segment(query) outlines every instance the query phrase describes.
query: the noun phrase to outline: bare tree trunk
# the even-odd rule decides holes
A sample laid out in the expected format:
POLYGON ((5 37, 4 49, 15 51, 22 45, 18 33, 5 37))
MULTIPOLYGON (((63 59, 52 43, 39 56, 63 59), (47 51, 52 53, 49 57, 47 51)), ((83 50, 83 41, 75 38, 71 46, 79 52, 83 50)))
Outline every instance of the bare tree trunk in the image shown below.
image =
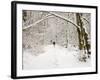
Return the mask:
POLYGON ((86 31, 84 27, 83 28, 83 23, 81 19, 81 15, 83 14, 77 13, 76 12, 76 17, 77 25, 81 28, 77 28, 79 41, 79 49, 82 50, 82 53, 80 53, 81 57, 82 60, 85 61, 86 61, 86 57, 88 56, 85 56, 89 54, 89 50, 88 37, 88 33, 86 33, 86 31))
POLYGON ((83 33, 82 35, 83 31, 83 26, 81 18, 79 13, 76 13, 76 17, 77 25, 81 28, 77 28, 78 33, 79 37, 78 35, 79 41, 79 49, 82 50, 83 48, 83 42, 82 37, 83 39, 83 33))

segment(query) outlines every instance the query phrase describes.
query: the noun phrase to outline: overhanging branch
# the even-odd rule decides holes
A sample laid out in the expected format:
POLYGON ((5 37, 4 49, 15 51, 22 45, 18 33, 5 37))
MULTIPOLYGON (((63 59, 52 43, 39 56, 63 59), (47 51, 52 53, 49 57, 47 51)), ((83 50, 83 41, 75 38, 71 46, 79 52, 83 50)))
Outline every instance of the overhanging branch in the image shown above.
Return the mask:
POLYGON ((43 18, 35 22, 34 23, 27 26, 23 27, 23 30, 31 27, 34 26, 44 20, 48 18, 51 14, 46 15, 44 18, 43 18))
POLYGON ((52 15, 56 15, 55 16, 60 18, 72 24, 77 28, 79 28, 79 26, 74 23, 73 22, 69 20, 64 17, 63 17, 60 15, 53 12, 48 12, 52 14, 52 15))
POLYGON ((75 26, 75 27, 79 29, 79 26, 74 23, 71 21, 60 15, 53 12, 48 12, 50 13, 43 18, 35 22, 34 23, 27 26, 23 27, 23 30, 31 27, 34 26, 40 22, 48 18, 52 15, 53 15, 62 19, 70 23, 75 26))

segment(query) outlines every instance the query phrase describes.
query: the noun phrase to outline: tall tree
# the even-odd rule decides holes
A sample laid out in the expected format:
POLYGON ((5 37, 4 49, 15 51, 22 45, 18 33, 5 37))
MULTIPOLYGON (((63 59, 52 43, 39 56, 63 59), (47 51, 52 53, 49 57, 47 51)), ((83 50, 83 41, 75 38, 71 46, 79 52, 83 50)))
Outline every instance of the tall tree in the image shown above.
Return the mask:
MULTIPOLYGON (((88 55, 90 53, 89 50, 90 46, 88 42, 88 33, 86 33, 86 31, 84 27, 83 26, 83 22, 81 16, 83 15, 80 13, 76 13, 76 21, 78 22, 76 22, 79 27, 78 29, 77 27, 79 41, 79 48, 80 50, 84 50, 83 57, 82 55, 81 58, 85 61, 86 61, 86 57, 88 56, 84 56, 86 53, 88 55)), ((81 54, 82 54, 82 53, 81 52, 81 54)))

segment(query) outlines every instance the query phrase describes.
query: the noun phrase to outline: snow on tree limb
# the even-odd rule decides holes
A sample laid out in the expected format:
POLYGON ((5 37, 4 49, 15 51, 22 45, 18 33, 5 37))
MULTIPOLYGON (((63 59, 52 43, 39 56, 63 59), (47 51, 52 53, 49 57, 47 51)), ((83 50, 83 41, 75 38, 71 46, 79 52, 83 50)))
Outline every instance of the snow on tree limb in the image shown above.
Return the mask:
POLYGON ((35 22, 34 23, 27 26, 23 27, 23 30, 31 27, 35 25, 44 20, 48 18, 51 14, 46 15, 44 18, 43 18, 35 22))
POLYGON ((55 16, 60 18, 72 24, 77 28, 79 28, 79 26, 71 21, 67 19, 64 17, 63 17, 60 15, 53 12, 48 12, 52 14, 52 15, 56 15, 55 16))
POLYGON ((69 20, 62 16, 58 14, 53 12, 48 12, 50 13, 43 18, 35 22, 34 23, 27 26, 23 27, 23 30, 31 27, 34 26, 40 22, 48 18, 52 15, 53 15, 62 19, 70 23, 76 27, 76 28, 80 29, 78 25, 69 20))
POLYGON ((87 22, 89 25, 89 22, 86 18, 82 17, 81 18, 87 22))
POLYGON ((30 18, 26 21, 24 23, 24 20, 22 26, 24 27, 25 25, 26 27, 28 23, 31 23, 29 22, 33 20, 33 17, 30 18))

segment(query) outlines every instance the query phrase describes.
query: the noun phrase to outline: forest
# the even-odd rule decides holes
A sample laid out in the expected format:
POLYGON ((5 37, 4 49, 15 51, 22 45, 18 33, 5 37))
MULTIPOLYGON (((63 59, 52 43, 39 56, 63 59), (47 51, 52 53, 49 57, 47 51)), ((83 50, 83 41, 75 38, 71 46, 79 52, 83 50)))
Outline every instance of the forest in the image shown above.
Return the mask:
MULTIPOLYGON (((35 62, 34 61, 39 61, 40 60, 41 63, 42 63, 42 67, 44 63, 45 63, 45 66, 47 65, 47 62, 44 62, 45 60, 49 60, 47 58, 51 56, 51 58, 49 59, 51 61, 53 56, 55 59, 54 59, 54 63, 51 62, 51 65, 53 65, 55 63, 56 66, 63 65, 66 64, 68 66, 68 64, 71 66, 74 66, 72 65, 73 63, 73 62, 69 64, 67 59, 70 60, 70 59, 68 59, 68 57, 72 59, 74 59, 74 56, 79 61, 79 63, 82 62, 84 65, 81 65, 81 66, 84 66, 84 65, 90 65, 90 62, 89 62, 91 58, 91 14, 90 13, 75 13, 75 12, 58 12, 58 11, 56 12, 55 11, 35 11, 33 10, 32 12, 31 10, 23 10, 22 14, 23 16, 22 16, 22 48, 23 48, 23 65, 25 68, 30 68, 31 67, 33 69, 33 66, 38 64, 35 64, 35 62), (32 63, 30 63, 30 60, 28 61, 29 58, 32 58, 33 61, 32 63), (30 67, 27 66, 27 64, 30 64, 30 67), (42 58, 43 62, 41 62, 41 58, 42 58), (61 60, 61 59, 65 58, 64 60, 61 60), (58 56, 58 57, 54 57, 54 56, 58 56), (66 55, 69 54, 70 56, 66 55)), ((76 63, 78 62, 76 61, 76 63)), ((77 66, 79 66, 79 64, 77 66)))

